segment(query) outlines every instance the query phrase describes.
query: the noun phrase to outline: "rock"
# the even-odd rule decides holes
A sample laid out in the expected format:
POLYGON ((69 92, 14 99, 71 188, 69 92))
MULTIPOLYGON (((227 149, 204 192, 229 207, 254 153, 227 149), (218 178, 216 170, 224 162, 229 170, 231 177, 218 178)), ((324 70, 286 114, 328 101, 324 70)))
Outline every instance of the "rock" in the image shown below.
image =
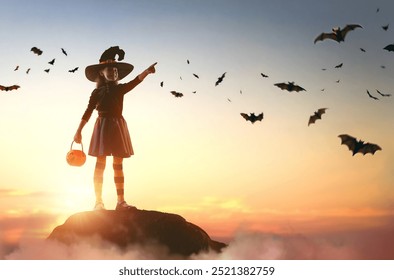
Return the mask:
POLYGON ((227 245, 217 241, 212 240, 206 232, 199 227, 187 221, 179 215, 145 210, 133 209, 124 211, 106 210, 91 211, 78 213, 71 216, 66 220, 64 224, 56 227, 48 237, 49 240, 56 240, 66 244, 72 244, 98 236, 103 240, 124 249, 131 245, 140 245, 157 244, 167 247, 169 253, 186 257, 203 252, 213 251, 218 252, 227 245))

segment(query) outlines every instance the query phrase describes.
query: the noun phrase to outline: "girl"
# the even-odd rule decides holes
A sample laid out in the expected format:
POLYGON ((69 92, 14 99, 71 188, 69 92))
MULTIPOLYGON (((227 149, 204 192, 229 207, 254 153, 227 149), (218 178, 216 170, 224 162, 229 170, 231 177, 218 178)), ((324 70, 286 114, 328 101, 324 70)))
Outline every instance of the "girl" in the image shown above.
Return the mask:
POLYGON ((73 140, 77 143, 81 143, 82 139, 82 129, 89 120, 94 109, 97 109, 98 113, 91 140, 88 154, 97 158, 94 173, 94 186, 96 201, 94 208, 96 210, 105 209, 102 197, 103 174, 106 164, 106 157, 113 155, 113 160, 114 179, 117 195, 117 203, 116 210, 120 210, 135 209, 135 207, 127 204, 124 198, 124 175, 122 166, 123 158, 127 158, 134 154, 130 137, 126 122, 122 116, 124 95, 143 81, 148 74, 155 73, 155 67, 156 63, 153 64, 131 81, 124 84, 118 84, 118 81, 127 76, 134 68, 132 64, 120 62, 124 57, 124 51, 117 46, 107 49, 102 55, 98 64, 87 66, 85 70, 86 77, 91 81, 96 82, 96 87, 91 94, 87 108, 84 113, 73 140), (118 55, 118 61, 114 60, 116 55, 118 55))

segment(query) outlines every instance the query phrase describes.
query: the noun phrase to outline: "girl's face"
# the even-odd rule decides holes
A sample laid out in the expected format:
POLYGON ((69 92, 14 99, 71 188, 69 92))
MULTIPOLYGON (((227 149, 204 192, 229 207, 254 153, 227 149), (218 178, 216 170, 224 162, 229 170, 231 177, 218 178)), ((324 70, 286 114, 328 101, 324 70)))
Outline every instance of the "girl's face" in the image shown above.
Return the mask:
POLYGON ((99 73, 108 81, 114 81, 118 80, 118 69, 115 67, 106 67, 99 73))

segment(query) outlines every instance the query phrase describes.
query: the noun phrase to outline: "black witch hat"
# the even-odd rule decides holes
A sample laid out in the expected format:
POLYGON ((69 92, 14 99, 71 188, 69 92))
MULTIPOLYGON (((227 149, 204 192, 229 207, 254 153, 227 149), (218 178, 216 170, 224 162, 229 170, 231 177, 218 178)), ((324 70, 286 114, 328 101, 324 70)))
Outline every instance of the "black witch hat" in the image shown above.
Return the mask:
POLYGON ((99 64, 90 65, 86 67, 85 72, 86 77, 92 82, 96 82, 99 75, 100 70, 104 69, 106 67, 116 67, 118 70, 119 81, 125 77, 133 70, 134 66, 128 63, 121 62, 124 58, 125 52, 117 46, 114 46, 104 51, 99 60, 99 64), (118 61, 114 60, 116 55, 118 56, 118 61))

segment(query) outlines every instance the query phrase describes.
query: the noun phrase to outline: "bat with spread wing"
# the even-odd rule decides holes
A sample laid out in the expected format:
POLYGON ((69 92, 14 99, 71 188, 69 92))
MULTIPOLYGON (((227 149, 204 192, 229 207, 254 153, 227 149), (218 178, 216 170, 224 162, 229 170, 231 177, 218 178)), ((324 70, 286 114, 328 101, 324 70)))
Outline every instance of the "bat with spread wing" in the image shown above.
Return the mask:
POLYGON ((175 91, 171 91, 171 95, 172 94, 176 97, 181 97, 184 95, 182 93, 175 91))
POLYGON ((44 52, 43 51, 36 47, 32 47, 31 50, 34 54, 40 55, 44 52))
POLYGON ((244 113, 240 113, 240 115, 247 121, 251 121, 249 122, 253 123, 257 121, 262 121, 263 117, 263 113, 260 113, 260 114, 256 116, 255 113, 252 113, 248 115, 249 114, 244 113))
POLYGON ((364 155, 368 153, 374 154, 377 151, 382 149, 379 145, 362 141, 355 138, 349 135, 345 134, 338 135, 338 137, 341 138, 341 144, 343 144, 347 146, 352 153, 353 157, 356 153, 361 153, 364 155))
POLYGON ((294 84, 294 82, 291 82, 287 83, 279 83, 273 84, 283 90, 286 90, 290 92, 293 91, 299 92, 300 91, 306 91, 305 89, 300 86, 294 84))
POLYGON ((322 33, 318 36, 315 38, 314 42, 316 45, 316 42, 325 40, 326 39, 331 39, 339 43, 343 41, 344 41, 345 37, 349 31, 353 30, 357 28, 362 28, 362 26, 358 24, 347 24, 342 30, 340 27, 332 28, 332 32, 330 33, 322 33))
POLYGON ((321 119, 321 116, 325 113, 328 108, 321 108, 316 111, 315 111, 313 115, 311 115, 308 122, 308 127, 311 124, 315 123, 316 120, 321 119))
POLYGON ((5 86, 0 85, 0 90, 5 91, 17 90, 17 89, 21 87, 19 85, 5 86))
POLYGON ((219 77, 215 84, 215 86, 219 85, 223 80, 225 76, 226 72, 222 74, 223 75, 219 77))
POLYGON ((80 68, 78 67, 73 68, 75 69, 67 70, 69 71, 67 72, 74 73, 80 68))

